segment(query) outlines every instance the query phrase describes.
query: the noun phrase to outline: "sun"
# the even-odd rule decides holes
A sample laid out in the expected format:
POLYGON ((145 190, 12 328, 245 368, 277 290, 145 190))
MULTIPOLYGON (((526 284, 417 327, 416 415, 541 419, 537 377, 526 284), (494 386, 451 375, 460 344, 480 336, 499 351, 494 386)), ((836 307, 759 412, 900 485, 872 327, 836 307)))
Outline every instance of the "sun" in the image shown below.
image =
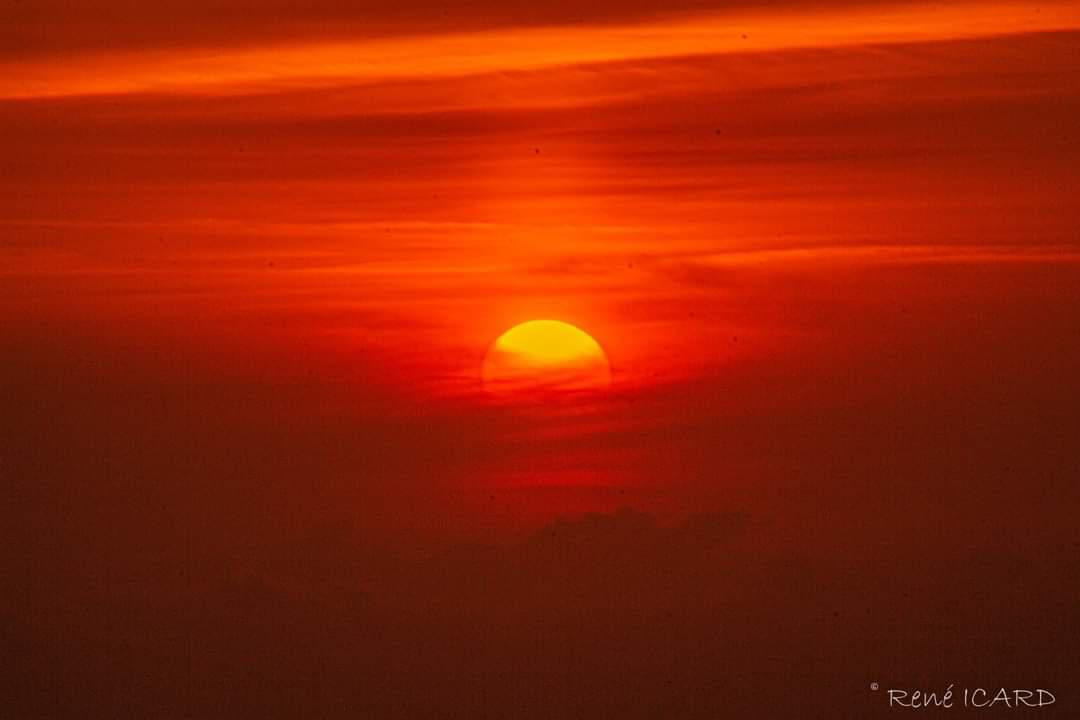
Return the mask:
POLYGON ((486 353, 481 370, 481 380, 485 389, 497 394, 527 391, 597 390, 607 388, 611 380, 610 365, 606 354, 597 341, 587 333, 571 324, 555 320, 532 320, 512 327, 497 338, 486 353))

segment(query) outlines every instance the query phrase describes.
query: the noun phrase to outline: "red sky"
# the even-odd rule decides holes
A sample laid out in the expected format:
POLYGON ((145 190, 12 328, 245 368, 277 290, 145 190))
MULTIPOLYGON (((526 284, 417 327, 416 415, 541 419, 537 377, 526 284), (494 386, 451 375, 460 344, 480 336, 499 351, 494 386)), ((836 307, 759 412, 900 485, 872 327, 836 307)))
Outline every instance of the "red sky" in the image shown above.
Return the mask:
MULTIPOLYGON (((540 622, 553 602, 575 618, 564 622, 581 632, 565 576, 548 601, 510 570, 519 559, 544 576, 550 552, 575 554, 573 542, 615 542, 614 561, 588 556, 574 582, 602 605, 589 563, 613 563, 616 580, 642 593, 649 583, 629 572, 638 553, 667 571, 681 557, 670 596, 647 595, 648 613, 701 591, 705 601, 665 647, 735 661, 709 623, 708 601, 749 613, 753 595, 729 597, 726 579, 688 580, 712 566, 713 534, 736 524, 742 534, 728 556, 741 587, 757 583, 783 607, 751 613, 753 628, 801 615, 789 588, 825 592, 845 615, 861 611, 864 589, 893 624, 846 625, 841 640, 772 638, 797 656, 823 646, 835 670, 827 687, 864 686, 839 658, 860 636, 903 647, 887 662, 869 644, 858 661, 948 682, 977 665, 959 643, 938 646, 932 622, 962 634, 997 622, 1017 628, 1021 596, 1004 577, 1037 556, 1046 561, 1031 578, 1045 620, 1025 645, 1019 634, 979 635, 989 669, 1016 671, 994 652, 1005 639, 1028 664, 1059 651, 1050 630, 1076 590, 1075 557, 1080 396, 1080 6, 1075 2, 11 2, 0 25, 0 327, 8 339, 0 363, 7 447, 0 472, 14 478, 15 573, 35 573, 11 615, 10 632, 35 658, 27 677, 54 665, 85 668, 94 643, 114 643, 107 620, 139 604, 119 588, 136 587, 153 601, 135 636, 164 632, 178 591, 155 567, 179 563, 203 582, 192 594, 217 608, 235 589, 189 567, 194 545, 257 581, 256 599, 291 593, 299 573, 316 600, 296 600, 290 616, 312 647, 322 647, 311 613, 342 613, 332 587, 411 608, 432 568, 422 563, 402 573, 400 558, 452 555, 446 563, 469 580, 446 580, 445 599, 457 619, 429 629, 443 645, 424 676, 410 654, 384 646, 382 660, 426 677, 444 677, 460 623, 456 611, 506 619, 472 592, 493 581, 540 622), (611 392, 586 406, 498 407, 483 396, 476 374, 489 343, 514 323, 555 317, 587 330, 607 350, 615 374, 611 392), (916 571, 931 557, 923 604, 898 601, 884 564, 916 571), (528 545, 578 522, 569 548, 528 545), (966 613, 967 586, 1004 600, 966 613), (494 543, 505 558, 459 552, 457 543, 494 543), (656 528, 611 513, 622 506, 655 517, 656 528), (93 621, 58 622, 82 602, 93 621), (65 627, 86 645, 56 645, 65 627)), ((139 677, 142 649, 113 650, 123 668, 85 670, 84 686, 53 687, 45 704, 19 695, 20 708, 85 708, 86 686, 112 687, 101 707, 142 711, 176 697, 176 656, 167 648, 145 695, 126 695, 119 677, 139 677)), ((221 667, 243 666, 245 632, 211 653, 221 667)), ((621 627, 581 649, 582 664, 605 658, 621 627)), ((274 705, 252 684, 235 700, 237 713, 274 705)), ((555 674, 565 659, 557 647, 541 651, 534 670, 555 674)), ((217 697, 214 680, 186 700, 197 715, 217 697)), ((769 659, 768 642, 746 687, 783 668, 769 659)), ((433 681, 414 696, 417 713, 447 689, 433 681)), ((1069 676, 1060 663, 1030 683, 1069 676)), ((379 716, 395 705, 388 694, 371 701, 379 716)), ((426 632, 411 619, 397 622, 416 638, 426 632)), ((667 686, 647 686, 658 709, 667 686)))

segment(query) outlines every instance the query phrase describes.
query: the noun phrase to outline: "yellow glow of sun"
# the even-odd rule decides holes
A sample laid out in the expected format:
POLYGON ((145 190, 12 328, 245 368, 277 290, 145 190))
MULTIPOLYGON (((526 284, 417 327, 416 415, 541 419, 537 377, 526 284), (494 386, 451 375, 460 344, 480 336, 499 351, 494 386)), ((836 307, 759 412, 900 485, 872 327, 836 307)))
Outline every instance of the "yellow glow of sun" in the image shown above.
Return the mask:
POLYGON ((482 366, 481 377, 484 388, 492 392, 531 390, 592 390, 605 388, 610 384, 611 374, 608 359, 603 349, 591 336, 571 324, 554 320, 533 320, 515 326, 498 337, 487 352, 482 366))

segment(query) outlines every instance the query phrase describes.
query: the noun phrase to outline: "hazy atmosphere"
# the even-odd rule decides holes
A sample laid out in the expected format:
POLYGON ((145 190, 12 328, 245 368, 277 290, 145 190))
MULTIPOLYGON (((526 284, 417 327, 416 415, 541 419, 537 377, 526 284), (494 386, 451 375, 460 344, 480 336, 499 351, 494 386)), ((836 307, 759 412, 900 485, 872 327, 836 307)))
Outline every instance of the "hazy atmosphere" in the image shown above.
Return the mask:
POLYGON ((790 1, 427 2, 40 2, 0 2, 0 472, 3 506, 0 714, 14 718, 784 718, 896 716, 886 690, 1049 689, 1051 707, 924 708, 923 716, 1022 714, 1075 718, 1080 707, 1080 529, 1080 3, 799 3, 790 1), (546 363, 587 370, 569 390, 499 391, 500 372, 548 380, 546 363), (559 320, 539 332, 506 333, 535 320, 559 320), (505 367, 491 360, 498 349, 522 354, 505 367))

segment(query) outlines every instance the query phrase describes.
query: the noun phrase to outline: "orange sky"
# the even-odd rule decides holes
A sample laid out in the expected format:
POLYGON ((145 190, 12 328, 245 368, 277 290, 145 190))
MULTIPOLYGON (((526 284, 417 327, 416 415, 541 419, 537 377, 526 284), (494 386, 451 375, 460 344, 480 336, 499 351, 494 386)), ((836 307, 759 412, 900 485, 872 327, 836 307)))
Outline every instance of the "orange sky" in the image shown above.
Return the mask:
MULTIPOLYGON (((409 12, 316 4, 303 13, 237 6, 208 19, 178 3, 154 7, 117 2, 109 6, 124 22, 38 4, 16 10, 16 40, 0 51, 0 115, 4 147, 0 313, 32 338, 43 321, 98 336, 93 345, 160 343, 192 358, 248 353, 272 376, 341 374, 359 395, 370 385, 452 413, 479 401, 477 371, 487 345, 505 329, 523 320, 552 316, 584 327, 610 352, 617 399, 767 369, 879 361, 883 312, 930 313, 914 325, 927 344, 953 320, 939 311, 961 289, 976 306, 1011 301, 1012 281, 1050 287, 1077 266, 1077 112, 1080 101, 1080 8, 1074 3, 826 4, 810 9, 796 3, 690 4, 660 10, 633 4, 580 8, 490 4, 448 16, 419 5, 409 12)), ((677 405, 629 420, 647 426, 705 418, 707 411, 677 405)), ((927 349, 916 339, 898 351, 917 373, 927 349)), ((822 381, 809 370, 784 377, 792 385, 822 381)), ((749 384, 787 393, 758 377, 749 384)))
POLYGON ((885 707, 869 683, 1050 687, 1074 718, 1080 529, 1080 3, 649 0, 374 0, 4 0, 0 33, 0 469, 4 606, 0 706, 16 717, 501 717, 872 717, 885 707), (491 401, 478 378, 486 350, 510 326, 544 317, 584 329, 608 352, 610 390, 537 404, 491 401))

